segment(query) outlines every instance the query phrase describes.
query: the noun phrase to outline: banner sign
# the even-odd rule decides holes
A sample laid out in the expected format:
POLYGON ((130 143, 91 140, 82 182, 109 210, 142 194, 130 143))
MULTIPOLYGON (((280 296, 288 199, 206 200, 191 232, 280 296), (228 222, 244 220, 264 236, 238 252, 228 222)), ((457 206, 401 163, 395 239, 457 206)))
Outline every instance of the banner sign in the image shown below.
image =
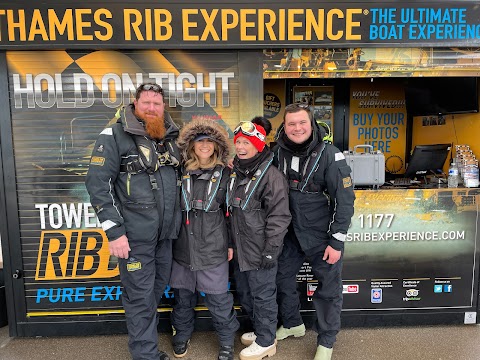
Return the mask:
MULTIPOLYGON (((475 286, 479 276, 475 272, 476 264, 479 189, 403 189, 383 191, 356 190, 355 211, 346 241, 343 276, 343 311, 372 310, 464 309, 476 307, 475 286)), ((313 308, 311 298, 318 283, 314 278, 309 265, 306 264, 297 278, 303 299, 302 310, 308 311, 313 308)))
POLYGON ((40 2, 22 1, 0 3, 0 49, 14 48, 19 49, 36 48, 47 45, 51 48, 89 48, 101 46, 107 48, 204 48, 206 44, 211 48, 239 47, 260 48, 306 45, 317 46, 367 46, 371 47, 396 46, 473 46, 480 43, 480 10, 475 2, 438 1, 421 3, 415 2, 390 3, 354 2, 329 2, 303 1, 296 3, 281 1, 230 3, 215 1, 201 4, 197 1, 184 1, 171 3, 141 2, 132 6, 131 2, 123 1, 102 3, 87 1, 70 1, 63 4, 51 1, 40 2))
POLYGON ((350 90, 349 149, 353 150, 356 145, 371 145, 374 152, 380 151, 385 157, 385 171, 394 174, 404 173, 405 169, 406 135, 406 128, 407 116, 405 108, 405 98, 403 86, 380 80, 373 81, 367 80, 358 80, 352 81, 350 90))

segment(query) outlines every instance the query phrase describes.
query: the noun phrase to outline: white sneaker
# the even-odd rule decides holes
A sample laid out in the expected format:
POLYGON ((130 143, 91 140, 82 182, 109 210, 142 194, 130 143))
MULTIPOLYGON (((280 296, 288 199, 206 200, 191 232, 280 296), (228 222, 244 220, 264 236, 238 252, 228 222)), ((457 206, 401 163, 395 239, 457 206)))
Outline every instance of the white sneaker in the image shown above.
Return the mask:
POLYGON ((244 333, 241 337, 241 343, 244 345, 248 346, 252 344, 256 339, 257 337, 254 332, 246 332, 248 333, 244 333))
MULTIPOLYGON (((248 346, 252 344, 256 339, 257 337, 255 333, 253 332, 246 332, 248 333, 244 333, 241 337, 241 343, 246 346, 248 346)), ((277 339, 274 340, 275 346, 277 343, 277 339)))
POLYGON ((259 345, 254 341, 251 345, 244 349, 240 353, 240 360, 260 360, 267 356, 270 357, 276 355, 276 343, 273 344, 267 347, 263 347, 259 345))

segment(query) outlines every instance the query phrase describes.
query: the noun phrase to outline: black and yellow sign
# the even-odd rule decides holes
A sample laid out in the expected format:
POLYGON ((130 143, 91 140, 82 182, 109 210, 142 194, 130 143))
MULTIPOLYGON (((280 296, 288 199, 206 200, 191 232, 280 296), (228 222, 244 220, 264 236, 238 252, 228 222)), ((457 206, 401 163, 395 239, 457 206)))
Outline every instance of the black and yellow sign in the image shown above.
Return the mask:
POLYGON ((134 7, 127 1, 110 2, 100 5, 96 2, 88 1, 71 1, 66 5, 56 3, 19 1, 12 3, 0 2, 0 49, 15 48, 35 48, 46 43, 55 48, 87 48, 92 46, 134 48, 202 48, 207 44, 211 47, 239 47, 259 48, 307 45, 315 47, 329 45, 352 47, 364 45, 373 46, 396 46, 403 47, 415 45, 460 46, 471 46, 480 42, 480 9, 473 3, 448 1, 396 4, 364 2, 316 2, 306 1, 295 3, 280 1, 269 1, 258 3, 227 4, 223 1, 213 1, 206 4, 194 0, 175 3, 136 3, 134 7))
POLYGON ((41 235, 36 269, 35 280, 47 280, 52 281, 70 279, 99 279, 116 277, 119 273, 116 261, 110 261, 110 257, 106 237, 103 231, 96 229, 94 230, 72 230, 44 231, 41 235))
MULTIPOLYGON (((19 240, 13 244, 21 249, 22 277, 17 281, 24 287, 15 300, 24 305, 26 323, 47 318, 54 322, 62 316, 76 316, 104 315, 110 318, 123 311, 121 301, 122 289, 117 258, 110 255, 107 238, 97 217, 84 184, 88 166, 102 166, 106 160, 102 156, 91 157, 95 142, 101 132, 109 134, 108 124, 116 120, 115 114, 120 105, 132 102, 135 89, 142 82, 155 82, 162 86, 168 111, 174 121, 180 125, 199 118, 214 121, 229 131, 231 137, 233 128, 242 118, 240 108, 256 108, 238 94, 238 88, 245 86, 239 76, 239 62, 242 56, 238 51, 210 52, 152 50, 118 51, 49 50, 45 51, 7 51, 6 55, 11 93, 10 112, 12 119, 15 168, 21 181, 17 184, 19 233, 19 240)), ((167 287, 158 310, 166 315, 171 309, 173 292, 167 287)), ((128 258, 127 271, 138 271, 145 266, 138 259, 128 258)), ((251 77, 261 79, 261 69, 242 70, 251 77)), ((98 144, 95 151, 103 153, 98 144)))

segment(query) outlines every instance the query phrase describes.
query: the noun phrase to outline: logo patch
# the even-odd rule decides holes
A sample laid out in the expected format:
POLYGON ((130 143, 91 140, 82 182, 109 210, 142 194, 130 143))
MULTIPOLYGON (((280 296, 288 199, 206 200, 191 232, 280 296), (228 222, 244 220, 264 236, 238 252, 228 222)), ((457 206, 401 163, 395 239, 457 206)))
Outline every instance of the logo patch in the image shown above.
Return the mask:
POLYGON ((352 185, 352 181, 351 177, 345 177, 347 178, 343 178, 343 184, 344 188, 351 187, 352 185))
POLYGON ((132 272, 139 270, 141 270, 142 267, 141 262, 131 262, 127 263, 127 271, 132 272))
POLYGON ((97 149, 97 152, 102 153, 103 153, 104 149, 104 146, 103 145, 99 145, 97 149))
POLYGON ((92 156, 91 159, 90 163, 91 165, 102 166, 104 165, 105 159, 104 157, 92 156))
POLYGON ((147 160, 147 161, 151 162, 151 157, 152 153, 150 149, 149 148, 142 145, 139 146, 139 147, 143 154, 147 160))

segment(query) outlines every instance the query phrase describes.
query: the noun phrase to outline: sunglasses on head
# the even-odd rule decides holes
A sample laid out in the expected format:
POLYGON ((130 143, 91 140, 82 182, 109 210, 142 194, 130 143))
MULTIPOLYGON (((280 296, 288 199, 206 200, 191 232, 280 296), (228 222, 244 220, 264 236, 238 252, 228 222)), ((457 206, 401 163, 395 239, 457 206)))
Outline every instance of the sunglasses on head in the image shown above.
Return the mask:
POLYGON ((140 91, 153 91, 159 93, 163 95, 163 90, 159 85, 155 84, 143 84, 138 88, 137 92, 140 91))
POLYGON ((236 135, 240 132, 246 135, 250 136, 254 136, 261 140, 261 141, 265 141, 265 136, 261 132, 256 129, 255 124, 249 121, 244 121, 239 124, 234 130, 234 135, 236 135))

